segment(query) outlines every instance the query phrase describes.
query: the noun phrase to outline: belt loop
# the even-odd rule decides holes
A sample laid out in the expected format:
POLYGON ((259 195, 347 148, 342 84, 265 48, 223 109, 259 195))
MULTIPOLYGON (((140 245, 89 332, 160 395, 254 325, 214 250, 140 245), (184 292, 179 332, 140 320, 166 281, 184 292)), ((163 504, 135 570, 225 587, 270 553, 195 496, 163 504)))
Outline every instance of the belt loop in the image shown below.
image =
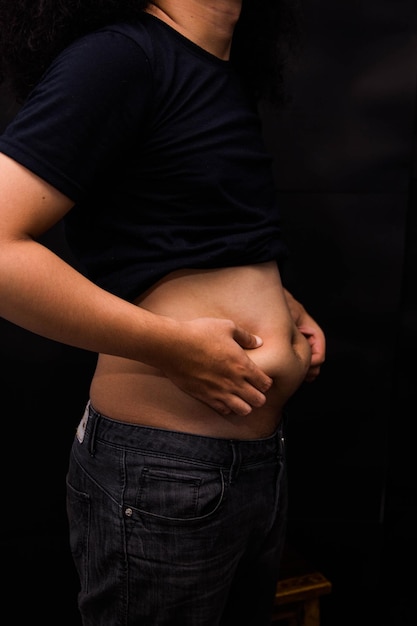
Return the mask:
POLYGON ((232 453, 232 460, 229 469, 229 484, 232 484, 237 477, 240 469, 241 461, 241 452, 239 446, 239 442, 232 440, 230 441, 232 453))
POLYGON ((90 432, 88 440, 88 450, 91 456, 95 456, 95 441, 97 425, 98 425, 99 416, 90 406, 89 427, 90 432))
POLYGON ((277 440, 277 446, 278 456, 283 456, 285 453, 285 416, 284 417, 281 421, 277 430, 276 436, 277 440))

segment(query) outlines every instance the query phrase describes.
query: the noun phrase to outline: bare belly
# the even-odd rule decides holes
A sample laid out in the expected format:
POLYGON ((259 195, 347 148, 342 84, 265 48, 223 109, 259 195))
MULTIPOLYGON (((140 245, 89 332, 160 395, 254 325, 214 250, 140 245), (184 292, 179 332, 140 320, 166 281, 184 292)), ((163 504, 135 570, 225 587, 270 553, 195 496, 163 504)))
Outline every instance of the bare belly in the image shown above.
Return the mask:
POLYGON ((262 337, 264 344, 259 348, 248 351, 249 357, 275 381, 267 394, 267 401, 261 409, 255 409, 246 417, 232 415, 225 417, 180 390, 159 370, 135 361, 100 354, 90 391, 91 401, 96 410, 112 418, 139 424, 209 436, 242 439, 266 437, 275 430, 281 418, 284 405, 304 380, 310 361, 310 348, 307 341, 294 325, 287 306, 276 263, 200 271, 184 270, 171 274, 138 299, 136 304, 156 313, 183 320, 209 316, 234 320, 237 324, 262 337))

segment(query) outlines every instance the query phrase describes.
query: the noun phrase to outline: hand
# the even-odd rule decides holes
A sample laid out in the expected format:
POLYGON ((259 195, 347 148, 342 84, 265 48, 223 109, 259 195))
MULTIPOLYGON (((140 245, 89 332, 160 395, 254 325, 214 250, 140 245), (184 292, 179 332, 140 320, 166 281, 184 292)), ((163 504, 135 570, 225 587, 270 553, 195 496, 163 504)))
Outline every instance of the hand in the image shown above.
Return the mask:
POLYGON ((315 380, 320 373, 321 367, 325 360, 326 346, 326 341, 324 333, 320 326, 315 321, 307 312, 301 303, 296 300, 285 288, 284 290, 287 302, 291 315, 298 329, 306 338, 310 345, 311 351, 311 360, 309 369, 305 378, 305 382, 311 382, 315 380))
POLYGON ((242 416, 248 415, 253 409, 263 406, 266 401, 265 393, 269 390, 273 381, 248 356, 245 350, 255 349, 262 345, 262 339, 237 326, 230 320, 211 318, 200 318, 180 323, 174 339, 176 344, 172 346, 175 350, 169 359, 164 347, 164 362, 160 366, 163 371, 180 389, 203 402, 222 415, 236 414, 242 416))

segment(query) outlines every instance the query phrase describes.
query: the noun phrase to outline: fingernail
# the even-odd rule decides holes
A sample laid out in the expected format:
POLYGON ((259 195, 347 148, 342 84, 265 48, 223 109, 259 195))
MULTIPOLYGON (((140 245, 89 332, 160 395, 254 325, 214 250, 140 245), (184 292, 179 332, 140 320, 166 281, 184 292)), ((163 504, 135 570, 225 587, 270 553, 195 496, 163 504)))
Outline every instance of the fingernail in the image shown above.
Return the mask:
POLYGON ((254 335, 254 336, 256 340, 256 344, 257 346, 261 346, 263 343, 263 342, 262 338, 256 335, 254 335))

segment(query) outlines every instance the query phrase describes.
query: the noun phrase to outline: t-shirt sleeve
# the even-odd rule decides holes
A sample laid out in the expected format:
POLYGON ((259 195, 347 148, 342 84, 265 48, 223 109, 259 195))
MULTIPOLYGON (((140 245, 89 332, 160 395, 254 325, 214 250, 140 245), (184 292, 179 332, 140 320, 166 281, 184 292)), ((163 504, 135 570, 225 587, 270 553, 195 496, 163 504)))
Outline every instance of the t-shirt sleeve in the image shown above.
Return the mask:
POLYGON ((80 39, 65 50, 58 56, 0 137, 0 150, 29 169, 76 202, 87 193, 91 193, 110 167, 119 165, 146 130, 152 91, 152 78, 147 57, 140 45, 124 34, 112 30, 98 32, 80 39))

